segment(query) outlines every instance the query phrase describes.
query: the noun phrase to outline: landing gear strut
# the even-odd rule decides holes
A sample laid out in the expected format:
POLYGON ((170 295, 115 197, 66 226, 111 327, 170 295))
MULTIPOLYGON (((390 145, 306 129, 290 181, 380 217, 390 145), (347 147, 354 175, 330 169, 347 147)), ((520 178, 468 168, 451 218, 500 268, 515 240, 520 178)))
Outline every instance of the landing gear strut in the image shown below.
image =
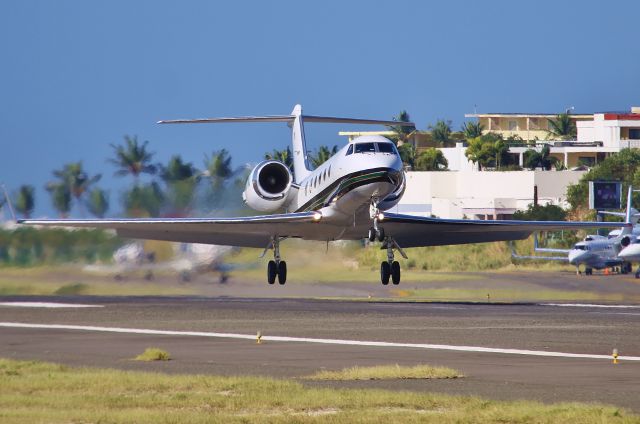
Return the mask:
POLYGON ((369 229, 368 234, 368 238, 370 242, 374 242, 376 239, 380 242, 383 242, 385 239, 385 233, 383 228, 378 226, 378 222, 380 215, 378 207, 378 199, 374 198, 371 202, 370 209, 370 216, 373 221, 373 226, 369 229))
POLYGON ((390 278, 394 285, 398 285, 400 283, 401 275, 401 271, 399 262, 394 260, 394 248, 407 260, 407 257, 405 253, 395 241, 390 237, 386 237, 382 249, 387 248, 387 261, 382 262, 380 271, 382 285, 388 285, 390 278))
POLYGON ((263 254, 264 255, 269 248, 273 248, 274 252, 274 260, 268 261, 267 272, 267 282, 270 284, 274 284, 277 276, 278 281, 280 285, 284 285, 286 281, 287 275, 287 267, 285 261, 281 260, 279 248, 279 243, 280 239, 278 236, 274 236, 263 254))

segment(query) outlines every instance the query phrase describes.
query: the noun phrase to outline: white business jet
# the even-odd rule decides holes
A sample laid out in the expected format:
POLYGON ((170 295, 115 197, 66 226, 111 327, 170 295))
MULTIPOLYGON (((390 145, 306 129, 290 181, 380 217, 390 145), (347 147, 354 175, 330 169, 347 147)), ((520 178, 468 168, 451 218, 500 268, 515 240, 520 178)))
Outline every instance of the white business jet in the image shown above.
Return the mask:
POLYGON ((399 202, 405 189, 403 164, 394 144, 383 136, 364 136, 356 138, 315 170, 309 166, 304 131, 304 123, 373 124, 391 126, 415 124, 393 121, 326 117, 303 115, 301 106, 297 104, 290 115, 158 121, 162 124, 202 123, 287 122, 292 131, 294 173, 283 163, 273 160, 264 161, 255 167, 248 178, 243 197, 249 207, 262 212, 281 212, 268 215, 228 218, 109 219, 103 220, 21 220, 21 224, 114 229, 120 237, 263 248, 265 253, 272 248, 275 257, 267 263, 267 282, 285 284, 288 268, 280 253, 280 242, 289 238, 324 241, 368 239, 372 241, 378 240, 387 253, 387 260, 381 263, 381 283, 400 284, 400 265, 394 258, 395 251, 407 258, 404 248, 524 239, 534 231, 592 227, 613 227, 621 224, 590 222, 489 221, 441 219, 384 212, 399 202))
POLYGON ((534 239, 534 252, 563 254, 563 256, 523 256, 516 254, 513 244, 511 246, 513 259, 526 259, 554 261, 564 261, 568 262, 576 267, 576 274, 581 275, 580 266, 584 266, 586 275, 593 275, 593 269, 620 268, 620 272, 624 274, 631 272, 632 268, 631 263, 636 261, 629 258, 632 251, 626 249, 640 234, 640 226, 637 225, 640 215, 637 210, 631 207, 633 189, 630 185, 628 192, 626 212, 599 211, 600 214, 607 214, 625 218, 626 226, 610 231, 608 236, 595 235, 587 235, 583 241, 578 242, 570 249, 542 248, 538 246, 537 234, 534 239))

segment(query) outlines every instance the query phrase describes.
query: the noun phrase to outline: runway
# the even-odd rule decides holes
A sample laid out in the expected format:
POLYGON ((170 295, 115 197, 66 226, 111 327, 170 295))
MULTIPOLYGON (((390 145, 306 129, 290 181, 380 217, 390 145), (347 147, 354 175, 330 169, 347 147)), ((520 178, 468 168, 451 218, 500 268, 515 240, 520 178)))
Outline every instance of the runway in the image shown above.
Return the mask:
POLYGON ((414 365, 421 363, 450 366, 463 372, 467 377, 459 380, 427 381, 415 380, 338 383, 312 383, 342 387, 374 387, 477 395, 497 399, 537 399, 545 402, 580 401, 609 403, 640 411, 640 311, 632 305, 578 305, 423 303, 391 303, 305 300, 301 299, 259 299, 180 297, 173 298, 145 297, 134 298, 66 297, 0 297, 0 356, 21 359, 38 359, 69 364, 182 373, 206 373, 226 375, 247 374, 289 378, 303 377, 318 370, 384 364, 414 365), (129 360, 151 345, 170 351, 174 360, 163 363, 140 363, 129 360), (609 356, 615 347, 621 354, 621 363, 613 366, 609 356), (8 306, 14 302, 32 302, 31 306, 8 306), (256 344, 255 335, 261 331, 263 344, 256 344), (59 303, 85 307, 51 307, 59 303), (34 306, 33 302, 50 306, 34 306))

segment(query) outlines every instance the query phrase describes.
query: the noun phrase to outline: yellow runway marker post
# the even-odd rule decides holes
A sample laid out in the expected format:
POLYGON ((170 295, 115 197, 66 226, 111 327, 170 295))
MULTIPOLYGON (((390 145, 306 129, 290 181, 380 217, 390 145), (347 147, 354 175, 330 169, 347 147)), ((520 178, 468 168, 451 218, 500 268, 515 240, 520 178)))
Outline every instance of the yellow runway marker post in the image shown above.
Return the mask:
POLYGON ((613 364, 617 364, 619 363, 618 358, 618 351, 617 349, 613 349, 612 355, 613 359, 613 364))

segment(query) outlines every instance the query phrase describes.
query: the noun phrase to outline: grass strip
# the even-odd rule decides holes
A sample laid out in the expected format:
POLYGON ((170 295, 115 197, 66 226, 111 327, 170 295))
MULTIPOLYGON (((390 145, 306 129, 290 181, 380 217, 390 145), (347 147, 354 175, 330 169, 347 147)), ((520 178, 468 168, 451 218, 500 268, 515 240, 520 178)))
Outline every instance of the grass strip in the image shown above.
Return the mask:
POLYGON ((105 369, 76 368, 41 362, 0 359, 0 422, 15 424, 43 422, 50 423, 199 423, 222 422, 226 423, 301 422, 376 422, 489 423, 638 423, 640 418, 616 407, 595 404, 563 403, 549 405, 526 401, 504 402, 464 396, 455 396, 425 393, 306 387, 299 382, 258 377, 226 377, 195 375, 173 375, 105 369))
POLYGON ((463 377, 463 374, 456 370, 444 367, 435 367, 427 365, 420 365, 408 367, 397 365, 385 365, 369 367, 361 367, 357 366, 336 371, 327 370, 323 370, 305 378, 309 380, 330 380, 341 381, 364 380, 416 379, 450 379, 463 377))
POLYGON ((146 349, 143 353, 135 357, 135 360, 140 361, 169 361, 171 358, 169 353, 161 349, 152 347, 146 349))

